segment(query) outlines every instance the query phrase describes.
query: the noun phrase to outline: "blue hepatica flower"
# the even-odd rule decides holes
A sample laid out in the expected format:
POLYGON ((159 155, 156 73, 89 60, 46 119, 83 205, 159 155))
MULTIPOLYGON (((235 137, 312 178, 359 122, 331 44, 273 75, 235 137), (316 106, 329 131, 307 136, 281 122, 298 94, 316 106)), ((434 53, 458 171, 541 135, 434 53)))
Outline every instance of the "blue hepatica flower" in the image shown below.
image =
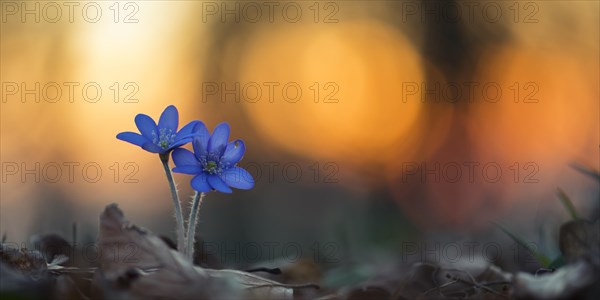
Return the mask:
POLYGON ((206 192, 215 190, 226 193, 232 193, 231 187, 241 189, 251 189, 254 185, 254 180, 250 173, 236 165, 242 158, 245 151, 245 146, 243 140, 236 140, 228 143, 230 129, 228 123, 221 123, 214 129, 212 137, 202 122, 196 129, 196 134, 192 142, 194 152, 181 148, 174 150, 172 156, 176 166, 173 170, 174 172, 195 175, 191 181, 191 185, 197 192, 206 192))
POLYGON ((137 127, 141 134, 130 132, 123 132, 118 134, 117 138, 141 147, 145 150, 154 153, 165 154, 172 150, 192 141, 195 128, 202 122, 198 121, 193 121, 186 125, 178 133, 177 130, 179 121, 178 118, 178 112, 175 106, 169 105, 162 113, 159 119, 158 126, 152 118, 144 114, 140 114, 136 115, 135 120, 137 127))

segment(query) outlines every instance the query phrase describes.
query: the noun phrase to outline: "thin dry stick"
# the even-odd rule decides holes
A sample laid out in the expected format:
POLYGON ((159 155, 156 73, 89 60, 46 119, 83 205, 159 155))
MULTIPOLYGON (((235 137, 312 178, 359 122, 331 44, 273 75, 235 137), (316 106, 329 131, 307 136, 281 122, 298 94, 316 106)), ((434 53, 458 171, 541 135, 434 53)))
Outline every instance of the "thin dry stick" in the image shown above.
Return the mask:
MULTIPOLYGON (((450 285, 458 283, 462 283, 468 285, 472 285, 472 287, 476 287, 491 293, 502 297, 506 297, 506 296, 491 288, 485 283, 481 283, 477 282, 475 278, 468 272, 463 270, 453 269, 445 269, 439 268, 435 273, 439 271, 454 272, 462 273, 466 275, 470 280, 467 280, 454 276, 451 277, 452 281, 446 283, 438 286, 426 291, 423 295, 427 294, 434 291, 438 290, 442 296, 445 296, 441 289, 450 285)), ((501 282, 494 282, 490 285, 498 284, 501 282)))
POLYGON ((456 283, 459 281, 457 280, 453 280, 439 286, 432 288, 424 292, 423 295, 426 295, 434 291, 439 290, 441 295, 443 296, 441 289, 456 283))
POLYGON ((266 287, 280 287, 294 289, 305 289, 309 288, 316 289, 320 289, 320 285, 313 283, 297 284, 293 284, 273 283, 269 283, 267 284, 259 284, 250 286, 249 289, 261 288, 266 287))
POLYGON ((472 284, 472 285, 485 290, 493 294, 499 295, 500 296, 504 296, 504 295, 490 288, 484 284, 479 283, 469 272, 463 270, 455 269, 446 269, 446 271, 450 271, 455 272, 462 273, 468 276, 470 280, 470 281, 459 278, 455 276, 456 277, 452 278, 466 284, 472 284))

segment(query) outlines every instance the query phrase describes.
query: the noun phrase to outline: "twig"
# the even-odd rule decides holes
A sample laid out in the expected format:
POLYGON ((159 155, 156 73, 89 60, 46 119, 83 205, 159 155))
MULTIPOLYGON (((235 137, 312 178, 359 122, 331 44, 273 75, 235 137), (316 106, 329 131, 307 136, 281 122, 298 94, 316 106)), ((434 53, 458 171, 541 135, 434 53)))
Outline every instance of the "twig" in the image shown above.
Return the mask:
MULTIPOLYGON (((437 290, 439 291, 442 296, 447 297, 442 290, 444 288, 457 283, 462 283, 466 285, 470 285, 471 289, 475 287, 504 298, 508 297, 507 296, 489 287, 490 286, 501 284, 509 284, 509 282, 504 281, 500 281, 485 283, 480 283, 468 272, 463 270, 455 269, 445 269, 438 266, 434 272, 432 277, 436 277, 439 271, 452 272, 456 272, 464 274, 470 279, 466 280, 457 276, 454 276, 450 274, 446 274, 452 280, 443 284, 439 285, 435 279, 433 281, 437 286, 426 291, 421 295, 425 295, 437 290)), ((469 294, 463 291, 467 295, 469 294)))
MULTIPOLYGON (((424 292, 423 295, 429 294, 429 293, 434 291, 436 290, 441 290, 441 289, 456 283, 459 281, 457 280, 453 280, 451 281, 436 287, 430 289, 424 292)), ((442 295, 444 294, 440 291, 440 294, 442 295)))
POLYGON ((259 268, 254 268, 245 270, 245 272, 251 273, 256 272, 264 272, 275 275, 279 275, 283 273, 282 272, 280 268, 275 268, 257 267, 259 268))
POLYGON ((295 289, 309 288, 320 289, 319 285, 314 283, 298 284, 292 284, 274 283, 271 283, 267 284, 251 285, 250 289, 266 287, 281 287, 295 289))

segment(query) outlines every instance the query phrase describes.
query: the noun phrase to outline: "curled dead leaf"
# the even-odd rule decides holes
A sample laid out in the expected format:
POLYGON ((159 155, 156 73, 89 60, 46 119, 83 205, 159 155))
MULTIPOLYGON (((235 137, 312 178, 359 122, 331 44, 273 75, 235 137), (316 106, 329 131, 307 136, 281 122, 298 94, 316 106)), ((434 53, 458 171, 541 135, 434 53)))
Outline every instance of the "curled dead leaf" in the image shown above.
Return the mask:
POLYGON ((95 286, 101 292, 103 297, 125 299, 293 299, 293 289, 289 286, 249 273, 235 270, 218 270, 206 269, 194 265, 178 252, 172 249, 159 237, 149 231, 130 223, 116 205, 112 204, 107 207, 100 217, 100 227, 99 242, 101 267, 96 275, 95 286))

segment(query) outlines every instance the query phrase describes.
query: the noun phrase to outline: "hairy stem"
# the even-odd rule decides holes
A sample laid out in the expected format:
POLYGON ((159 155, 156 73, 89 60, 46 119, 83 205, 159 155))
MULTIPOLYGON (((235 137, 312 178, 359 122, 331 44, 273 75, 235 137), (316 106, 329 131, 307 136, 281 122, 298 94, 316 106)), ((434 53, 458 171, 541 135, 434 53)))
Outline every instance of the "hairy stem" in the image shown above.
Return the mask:
POLYGON ((199 208, 206 193, 201 193, 196 190, 193 200, 188 221, 187 244, 187 249, 186 254, 189 260, 193 262, 194 254, 195 231, 198 219, 198 214, 199 208))
POLYGON ((164 168, 167 179, 168 180, 174 207, 174 211, 177 224, 177 248, 180 252, 184 250, 184 237, 185 231, 181 207, 176 186, 173 177, 171 170, 169 167, 169 154, 160 154, 160 158, 164 168))

